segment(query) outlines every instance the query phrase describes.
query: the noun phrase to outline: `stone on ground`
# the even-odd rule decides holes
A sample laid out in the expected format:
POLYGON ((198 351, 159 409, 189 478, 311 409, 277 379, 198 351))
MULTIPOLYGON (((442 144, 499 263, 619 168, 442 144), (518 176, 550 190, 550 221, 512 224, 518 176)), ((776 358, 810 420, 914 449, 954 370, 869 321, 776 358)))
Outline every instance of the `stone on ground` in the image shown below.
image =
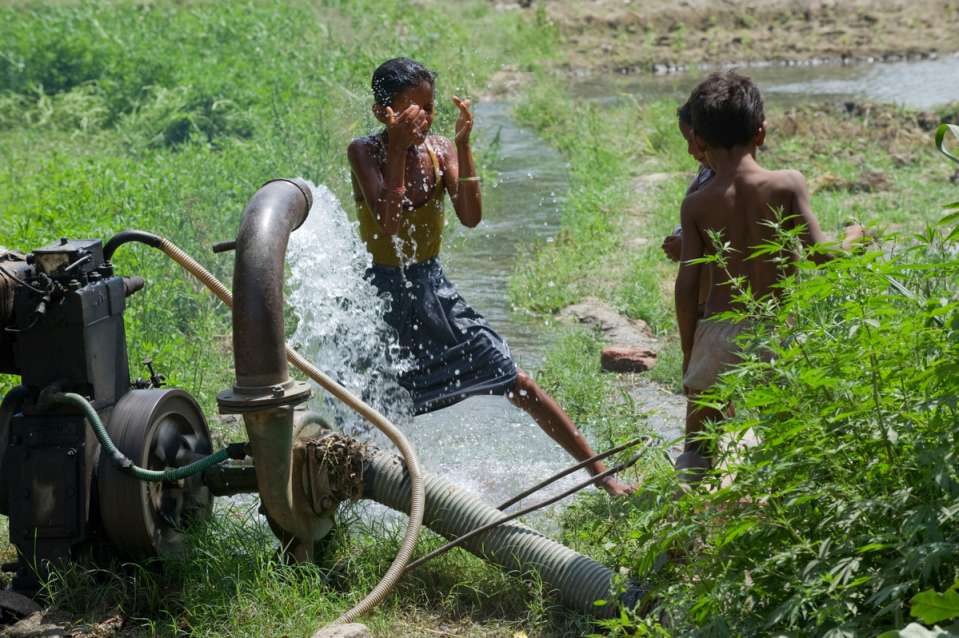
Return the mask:
POLYGON ((0 633, 0 637, 5 638, 66 638, 73 635, 73 631, 69 627, 68 618, 63 614, 55 612, 35 612, 18 622, 3 629, 0 633))
POLYGON ((643 348, 654 354, 660 350, 660 345, 647 324, 641 320, 635 320, 624 316, 608 305, 594 298, 588 298, 582 302, 565 308, 560 314, 561 318, 575 321, 599 330, 604 341, 611 346, 627 348, 643 348))
POLYGON ((30 598, 12 591, 4 590, 0 592, 0 611, 4 617, 12 615, 16 618, 23 618, 41 610, 41 607, 30 598))
POLYGON ((369 630, 365 625, 357 623, 348 623, 350 624, 333 625, 322 629, 313 634, 312 638, 373 638, 369 630))
POLYGON ((611 346, 603 349, 601 355, 601 366, 603 370, 610 372, 626 373, 641 372, 651 369, 656 364, 656 353, 648 348, 636 347, 611 346))

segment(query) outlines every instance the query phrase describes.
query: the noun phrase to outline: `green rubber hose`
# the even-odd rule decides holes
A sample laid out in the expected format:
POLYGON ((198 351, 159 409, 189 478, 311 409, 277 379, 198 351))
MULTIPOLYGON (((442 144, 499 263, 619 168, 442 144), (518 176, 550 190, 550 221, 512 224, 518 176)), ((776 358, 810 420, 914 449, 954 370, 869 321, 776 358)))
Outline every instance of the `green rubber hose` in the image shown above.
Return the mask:
POLYGON ((76 393, 59 393, 51 396, 49 400, 54 403, 73 406, 82 410, 87 421, 90 425, 103 449, 109 456, 112 462, 121 470, 140 480, 148 482, 174 482, 200 473, 212 466, 220 463, 232 457, 231 450, 225 448, 185 466, 160 470, 152 470, 140 467, 122 453, 115 445, 96 411, 86 398, 76 393))

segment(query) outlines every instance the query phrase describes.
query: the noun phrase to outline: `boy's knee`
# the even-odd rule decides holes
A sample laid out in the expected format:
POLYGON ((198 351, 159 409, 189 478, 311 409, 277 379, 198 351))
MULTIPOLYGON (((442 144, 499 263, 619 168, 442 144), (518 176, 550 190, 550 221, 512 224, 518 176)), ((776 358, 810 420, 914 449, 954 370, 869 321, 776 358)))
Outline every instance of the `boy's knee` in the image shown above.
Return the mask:
POLYGON ((510 399, 515 403, 522 403, 536 398, 538 388, 533 380, 529 375, 522 371, 517 371, 516 381, 510 394, 510 399))

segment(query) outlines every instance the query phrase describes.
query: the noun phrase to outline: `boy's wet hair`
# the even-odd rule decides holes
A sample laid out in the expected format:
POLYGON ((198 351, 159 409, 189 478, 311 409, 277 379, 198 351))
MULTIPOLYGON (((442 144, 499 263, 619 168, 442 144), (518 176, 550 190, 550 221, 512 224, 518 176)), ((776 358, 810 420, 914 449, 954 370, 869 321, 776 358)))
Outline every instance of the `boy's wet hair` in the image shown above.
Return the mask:
POLYGON ((391 106, 394 98, 404 90, 418 86, 423 83, 427 83, 432 87, 435 82, 436 74, 421 64, 408 58, 394 58, 383 63, 374 71, 371 84, 375 102, 382 107, 391 106))
POLYGON ((677 108, 677 115, 679 123, 688 128, 692 128, 692 118, 690 101, 688 100, 681 105, 681 106, 677 108))
POLYGON ((757 86, 747 77, 731 71, 722 73, 713 73, 697 85, 689 99, 692 127, 695 133, 704 139, 708 146, 730 148, 750 143, 764 122, 764 110, 762 97, 757 86))

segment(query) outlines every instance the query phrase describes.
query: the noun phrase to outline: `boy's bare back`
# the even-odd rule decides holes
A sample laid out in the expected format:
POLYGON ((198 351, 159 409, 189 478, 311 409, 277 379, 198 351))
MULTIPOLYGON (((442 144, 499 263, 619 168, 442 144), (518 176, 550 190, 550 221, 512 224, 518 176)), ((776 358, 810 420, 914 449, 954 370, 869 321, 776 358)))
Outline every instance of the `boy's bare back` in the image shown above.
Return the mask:
MULTIPOLYGON (((738 361, 741 353, 738 337, 749 324, 711 317, 734 308, 734 299, 744 291, 756 299, 776 293, 774 285, 792 269, 796 254, 755 254, 761 246, 778 243, 778 227, 800 228, 799 238, 806 247, 825 242, 818 222, 810 207, 809 194, 803 177, 797 170, 766 170, 755 159, 756 151, 765 141, 766 127, 762 99, 757 87, 747 78, 733 72, 711 74, 694 89, 688 102, 691 111, 693 135, 690 143, 714 172, 714 177, 697 191, 686 196, 681 208, 682 239, 681 262, 675 285, 675 305, 683 357, 683 384, 691 400, 687 409, 685 449, 675 465, 688 477, 701 476, 701 469, 710 467, 709 451, 702 448, 698 436, 706 421, 723 419, 722 411, 696 404, 695 397, 714 386, 721 374, 738 361), (708 275, 711 280, 703 319, 697 315, 700 281, 708 275), (721 251, 722 259, 705 264, 689 262, 721 251)), ((862 235, 862 227, 848 228, 844 247, 862 235)), ((813 251, 809 257, 818 264, 831 258, 831 254, 813 251)))
MULTIPOLYGON (((713 263, 699 268, 709 268, 712 282, 706 304, 705 317, 734 308, 731 299, 737 292, 729 283, 731 277, 744 277, 754 297, 762 297, 773 291, 772 287, 784 274, 768 255, 750 259, 757 247, 776 239, 773 226, 780 211, 786 219, 785 225, 789 228, 801 223, 804 227, 802 238, 807 245, 821 242, 823 238, 818 222, 810 210, 808 189, 800 172, 792 170, 768 170, 761 167, 749 153, 737 158, 726 158, 728 165, 702 188, 685 199, 680 213, 684 239, 681 260, 684 262, 717 252, 710 233, 719 234, 724 245, 725 269, 713 263)), ((706 272, 696 272, 697 278, 707 276, 706 272)))

